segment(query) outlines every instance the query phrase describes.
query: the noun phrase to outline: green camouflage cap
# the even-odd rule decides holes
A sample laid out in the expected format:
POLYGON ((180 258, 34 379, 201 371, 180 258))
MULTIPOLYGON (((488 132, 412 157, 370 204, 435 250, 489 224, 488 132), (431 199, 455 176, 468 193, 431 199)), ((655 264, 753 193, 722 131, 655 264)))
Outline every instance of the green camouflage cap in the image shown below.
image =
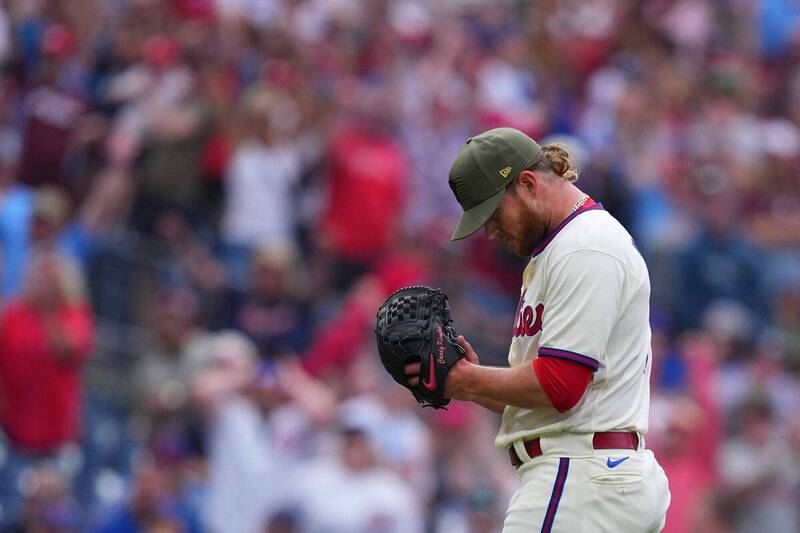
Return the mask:
POLYGON ((522 170, 530 166, 541 151, 540 146, 532 139, 517 129, 504 127, 490 130, 468 139, 453 161, 449 174, 449 184, 457 200, 465 211, 456 228, 451 240, 463 239, 475 233, 492 215, 497 208, 507 187, 522 170))

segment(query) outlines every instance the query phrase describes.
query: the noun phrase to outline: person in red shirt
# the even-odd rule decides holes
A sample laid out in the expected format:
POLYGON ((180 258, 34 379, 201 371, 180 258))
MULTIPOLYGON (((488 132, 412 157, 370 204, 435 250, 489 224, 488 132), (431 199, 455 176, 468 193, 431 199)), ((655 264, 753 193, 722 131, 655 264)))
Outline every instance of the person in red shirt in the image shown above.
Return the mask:
POLYGON ((709 520, 714 517, 704 517, 702 512, 710 503, 720 479, 718 454, 722 444, 724 422, 717 393, 719 374, 718 364, 719 354, 709 338, 702 334, 692 334, 685 337, 681 347, 687 374, 685 393, 671 398, 666 423, 663 430, 653 435, 653 449, 657 451, 659 459, 670 481, 672 499, 663 533, 687 533, 693 531, 709 531, 708 527, 700 527, 698 520, 709 520))
POLYGON ((69 260, 53 251, 39 251, 32 257, 23 291, 18 300, 9 302, 0 316, 0 422, 12 446, 18 451, 42 456, 57 452, 60 447, 76 439, 78 433, 82 365, 90 354, 94 332, 92 313, 84 298, 83 286, 79 271, 69 260))
POLYGON ((402 204, 400 200, 406 174, 406 162, 404 154, 396 143, 388 137, 364 128, 357 127, 340 130, 331 144, 330 165, 331 195, 325 219, 325 230, 337 253, 345 259, 356 261, 374 259, 392 243, 393 233, 402 204))
POLYGON ((388 115, 385 91, 380 88, 363 89, 354 114, 354 120, 334 133, 328 146, 328 175, 329 195, 321 222, 320 240, 335 262, 334 284, 344 290, 373 266, 375 261, 394 246, 397 240, 408 169, 407 155, 391 134, 392 120, 388 115))

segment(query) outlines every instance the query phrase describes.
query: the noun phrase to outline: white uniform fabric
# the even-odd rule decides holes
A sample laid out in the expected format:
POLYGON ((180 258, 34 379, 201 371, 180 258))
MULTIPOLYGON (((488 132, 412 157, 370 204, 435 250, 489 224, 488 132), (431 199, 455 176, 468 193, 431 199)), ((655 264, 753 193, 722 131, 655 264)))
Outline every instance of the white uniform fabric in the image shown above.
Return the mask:
POLYGON ((503 533, 541 532, 600 533, 647 533, 660 531, 665 526, 665 517, 670 498, 665 474, 650 451, 641 447, 637 450, 591 450, 591 438, 588 434, 560 440, 561 447, 572 450, 561 457, 553 454, 538 456, 521 466, 518 472, 521 485, 512 498, 505 518, 503 533), (584 438, 587 450, 583 456, 577 447, 570 447, 575 438, 584 438))
POLYGON ((586 365, 595 371, 592 381, 579 403, 563 414, 552 407, 533 409, 506 406, 495 444, 502 449, 513 446, 525 463, 520 469, 521 487, 511 500, 504 531, 511 532, 540 526, 542 531, 658 531, 670 500, 665 474, 640 439, 640 450, 592 450, 591 437, 596 432, 622 431, 637 432, 642 438, 648 428, 651 357, 649 318, 650 283, 647 267, 627 231, 599 205, 590 200, 561 223, 534 249, 531 260, 523 274, 523 283, 508 360, 511 367, 532 363, 538 357, 559 357, 586 365), (544 455, 530 460, 523 448, 523 442, 539 437, 544 455), (618 465, 607 463, 609 457, 630 457, 618 465), (556 499, 550 500, 560 482, 564 484, 556 499))
POLYGON ((579 362, 597 370, 582 400, 572 409, 562 414, 553 408, 533 409, 506 407, 496 445, 506 448, 516 439, 528 440, 552 432, 596 432, 616 430, 646 433, 649 404, 650 349, 649 307, 650 285, 646 266, 626 230, 598 204, 591 204, 573 213, 540 244, 523 274, 523 285, 508 360, 511 367, 532 363, 539 356, 558 357, 579 362))

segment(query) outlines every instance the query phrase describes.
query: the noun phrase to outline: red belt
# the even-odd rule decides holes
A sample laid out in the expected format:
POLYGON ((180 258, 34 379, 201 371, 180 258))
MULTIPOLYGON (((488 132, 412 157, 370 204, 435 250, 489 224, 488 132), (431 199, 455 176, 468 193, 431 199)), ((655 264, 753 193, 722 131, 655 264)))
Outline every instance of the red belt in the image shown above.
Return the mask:
MULTIPOLYGON (((637 433, 629 432, 602 432, 595 433, 592 440, 594 449, 629 449, 634 450, 638 449, 639 438, 637 433)), ((539 438, 524 442, 524 446, 530 458, 532 458, 542 455, 542 451, 539 438)), ((509 447, 509 453, 512 465, 516 467, 524 463, 518 456, 513 446, 509 447)))

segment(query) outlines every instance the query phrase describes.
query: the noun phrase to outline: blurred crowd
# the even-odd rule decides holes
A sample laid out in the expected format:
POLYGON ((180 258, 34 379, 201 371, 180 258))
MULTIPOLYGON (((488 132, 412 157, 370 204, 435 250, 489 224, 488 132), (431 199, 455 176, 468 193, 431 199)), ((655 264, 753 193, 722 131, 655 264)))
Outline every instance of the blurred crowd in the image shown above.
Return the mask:
POLYGON ((368 0, 0 0, 0 531, 67 532, 497 532, 517 478, 504 453, 492 447, 497 415, 455 401, 447 411, 423 410, 378 367, 372 331, 375 310, 385 296, 402 285, 426 283, 448 292, 458 329, 488 364, 504 365, 524 261, 481 237, 450 244, 449 236, 460 212, 445 179, 452 159, 467 136, 498 125, 516 126, 542 142, 563 141, 580 165, 580 185, 628 228, 648 262, 652 278, 653 376, 649 443, 668 473, 672 493, 667 532, 800 532, 800 62, 800 6, 784 0, 538 0, 368 0))

